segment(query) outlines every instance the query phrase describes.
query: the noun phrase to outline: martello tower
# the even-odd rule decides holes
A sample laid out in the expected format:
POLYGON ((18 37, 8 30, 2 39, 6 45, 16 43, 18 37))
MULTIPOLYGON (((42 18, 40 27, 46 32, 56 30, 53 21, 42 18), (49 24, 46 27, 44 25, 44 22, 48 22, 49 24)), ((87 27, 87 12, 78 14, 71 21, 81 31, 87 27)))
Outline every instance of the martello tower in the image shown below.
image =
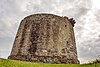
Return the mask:
POLYGON ((61 17, 56 15, 50 14, 33 14, 35 15, 31 15, 24 18, 21 22, 15 39, 11 53, 9 57, 8 57, 9 59, 18 60, 28 61, 39 62, 58 63, 79 63, 77 56, 77 53, 75 40, 73 26, 74 28, 75 21, 73 19, 69 19, 66 17, 61 17))

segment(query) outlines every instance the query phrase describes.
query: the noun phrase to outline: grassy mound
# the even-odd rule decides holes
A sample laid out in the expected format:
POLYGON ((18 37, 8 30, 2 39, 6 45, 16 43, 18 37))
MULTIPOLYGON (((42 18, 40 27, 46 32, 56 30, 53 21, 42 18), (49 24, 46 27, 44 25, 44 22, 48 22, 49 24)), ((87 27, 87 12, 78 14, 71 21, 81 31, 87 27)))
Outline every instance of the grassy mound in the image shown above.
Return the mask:
POLYGON ((96 63, 98 64, 53 64, 45 63, 41 63, 27 62, 15 60, 11 60, 0 58, 0 67, 100 67, 100 64, 96 63))

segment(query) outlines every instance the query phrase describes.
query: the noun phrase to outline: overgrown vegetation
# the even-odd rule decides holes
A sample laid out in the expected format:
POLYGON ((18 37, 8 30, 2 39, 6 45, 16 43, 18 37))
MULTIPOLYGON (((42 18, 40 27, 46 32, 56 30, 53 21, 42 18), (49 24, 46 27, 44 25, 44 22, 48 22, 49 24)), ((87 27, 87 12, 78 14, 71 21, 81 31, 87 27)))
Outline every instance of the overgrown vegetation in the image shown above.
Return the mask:
MULTIPOLYGON (((0 67, 100 67, 100 63, 96 63, 86 64, 54 64, 44 63, 40 63, 28 62, 15 60, 11 60, 0 58, 0 67)), ((96 62, 98 62, 97 60, 96 62)))

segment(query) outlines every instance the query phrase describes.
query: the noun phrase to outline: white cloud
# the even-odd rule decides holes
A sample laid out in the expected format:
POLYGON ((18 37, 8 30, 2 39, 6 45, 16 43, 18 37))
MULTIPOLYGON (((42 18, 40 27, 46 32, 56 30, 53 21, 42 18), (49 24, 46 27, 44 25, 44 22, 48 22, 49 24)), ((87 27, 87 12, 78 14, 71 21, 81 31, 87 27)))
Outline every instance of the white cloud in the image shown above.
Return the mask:
POLYGON ((93 9, 99 9, 100 11, 100 6, 99 8, 100 4, 100 0, 92 0, 93 5, 93 9))

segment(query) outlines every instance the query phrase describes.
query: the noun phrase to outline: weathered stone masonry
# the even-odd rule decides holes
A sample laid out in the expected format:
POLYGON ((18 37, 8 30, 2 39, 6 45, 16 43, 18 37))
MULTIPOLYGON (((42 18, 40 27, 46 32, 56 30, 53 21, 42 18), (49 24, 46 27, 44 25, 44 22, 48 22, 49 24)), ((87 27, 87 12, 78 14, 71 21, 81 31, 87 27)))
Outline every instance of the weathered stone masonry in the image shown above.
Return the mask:
POLYGON ((66 18, 68 17, 61 17, 56 15, 50 14, 36 14, 28 16, 21 21, 17 34, 15 39, 11 53, 9 57, 8 57, 9 59, 20 60, 27 61, 40 62, 57 63, 79 63, 77 56, 77 53, 75 40, 73 27, 74 27, 75 22, 72 18, 70 19, 66 18))

